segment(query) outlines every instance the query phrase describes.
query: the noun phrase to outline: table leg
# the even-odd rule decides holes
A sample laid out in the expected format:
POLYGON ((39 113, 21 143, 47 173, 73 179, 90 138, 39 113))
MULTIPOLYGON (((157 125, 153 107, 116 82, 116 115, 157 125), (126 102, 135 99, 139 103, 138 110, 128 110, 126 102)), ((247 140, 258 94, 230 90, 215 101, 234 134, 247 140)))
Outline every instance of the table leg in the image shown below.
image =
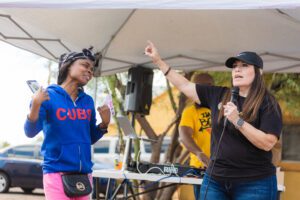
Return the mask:
POLYGON ((134 191, 131 185, 129 185, 129 188, 131 193, 134 200, 136 200, 134 191))
POLYGON ((111 179, 109 177, 107 184, 106 192, 105 196, 105 200, 107 200, 111 197, 109 195, 110 189, 110 183, 111 179))
POLYGON ((123 180, 125 181, 124 184, 124 191, 123 195, 124 195, 123 199, 126 200, 128 195, 128 190, 127 192, 128 188, 128 180, 123 180))
POLYGON ((96 200, 99 200, 99 179, 100 178, 96 177, 96 185, 95 183, 96 191, 96 200))
POLYGON ((122 186, 123 185, 124 185, 126 180, 123 180, 121 184, 119 184, 117 188, 115 190, 111 198, 109 199, 113 200, 117 195, 119 191, 122 186))

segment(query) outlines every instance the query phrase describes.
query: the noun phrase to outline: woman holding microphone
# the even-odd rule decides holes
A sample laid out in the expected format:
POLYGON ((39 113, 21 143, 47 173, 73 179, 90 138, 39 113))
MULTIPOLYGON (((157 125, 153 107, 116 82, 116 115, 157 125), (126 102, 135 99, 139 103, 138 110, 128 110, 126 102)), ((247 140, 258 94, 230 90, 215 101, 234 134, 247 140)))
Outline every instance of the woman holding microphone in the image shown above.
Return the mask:
POLYGON ((272 154, 271 150, 279 138, 282 128, 282 119, 280 107, 274 98, 267 89, 264 83, 262 75, 263 65, 262 59, 254 52, 243 52, 234 57, 228 58, 225 63, 227 67, 232 69, 232 86, 238 89, 238 93, 235 102, 231 102, 231 89, 226 87, 198 85, 189 81, 181 75, 176 72, 166 63, 161 58, 156 48, 152 42, 148 41, 145 52, 159 68, 170 82, 188 97, 197 103, 210 108, 212 117, 211 161, 205 174, 201 188, 200 199, 215 200, 276 200, 277 196, 277 191, 276 170, 272 162, 272 154))

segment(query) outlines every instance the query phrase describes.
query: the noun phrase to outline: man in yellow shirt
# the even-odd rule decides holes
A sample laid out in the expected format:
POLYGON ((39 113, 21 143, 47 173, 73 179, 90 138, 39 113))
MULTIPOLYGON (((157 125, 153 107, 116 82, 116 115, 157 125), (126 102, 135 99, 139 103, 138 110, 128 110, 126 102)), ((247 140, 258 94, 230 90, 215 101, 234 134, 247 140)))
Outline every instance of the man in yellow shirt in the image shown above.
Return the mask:
MULTIPOLYGON (((190 166, 201 168, 207 167, 209 162, 210 150, 211 126, 211 113, 209 109, 200 105, 194 103, 194 104, 187 106, 184 110, 182 114, 181 119, 179 126, 179 138, 181 142, 186 148, 190 153, 190 166)), ((210 75, 205 73, 206 74, 198 74, 194 76, 193 82, 200 84, 207 85, 213 85, 213 79, 210 75)), ((194 185, 194 192, 196 200, 200 199, 200 185, 194 185)))

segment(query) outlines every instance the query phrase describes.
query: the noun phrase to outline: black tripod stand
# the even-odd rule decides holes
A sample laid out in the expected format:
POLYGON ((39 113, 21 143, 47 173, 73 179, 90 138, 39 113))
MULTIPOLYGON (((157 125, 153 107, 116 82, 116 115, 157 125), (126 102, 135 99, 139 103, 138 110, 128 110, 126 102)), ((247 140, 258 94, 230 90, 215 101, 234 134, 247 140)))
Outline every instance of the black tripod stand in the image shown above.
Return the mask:
MULTIPOLYGON (((109 199, 111 200, 115 199, 117 195, 120 191, 123 186, 123 199, 128 199, 132 197, 135 200, 136 200, 134 193, 133 188, 130 181, 125 177, 125 178, 118 186, 115 190, 111 197, 109 199), (132 194, 131 197, 128 198, 128 191, 129 189, 131 194, 132 194)), ((132 144, 132 140, 131 138, 127 138, 125 150, 125 156, 123 162, 122 169, 123 173, 125 171, 127 167, 129 162, 131 161, 131 157, 130 152, 132 144)), ((107 195, 109 192, 110 184, 110 180, 109 178, 108 185, 106 193, 107 195)), ((105 198, 107 199, 109 198, 105 198)))
MULTIPOLYGON (((123 199, 128 199, 128 189, 129 189, 132 195, 130 196, 135 200, 136 200, 132 186, 129 180, 125 178, 120 185, 118 185, 113 194, 109 199, 111 200, 115 199, 121 188, 123 187, 123 199)), ((131 155, 132 143, 133 137, 127 136, 126 141, 124 156, 123 160, 122 169, 121 169, 124 173, 126 169, 127 169, 128 165, 131 161, 132 160, 131 155)), ((132 115, 132 119, 131 126, 134 127, 134 123, 135 117, 133 112, 132 115)), ((108 194, 110 186, 110 180, 109 178, 106 194, 108 194)), ((106 199, 108 199, 107 197, 106 199)), ((124 131, 125 133, 125 130, 124 131)))

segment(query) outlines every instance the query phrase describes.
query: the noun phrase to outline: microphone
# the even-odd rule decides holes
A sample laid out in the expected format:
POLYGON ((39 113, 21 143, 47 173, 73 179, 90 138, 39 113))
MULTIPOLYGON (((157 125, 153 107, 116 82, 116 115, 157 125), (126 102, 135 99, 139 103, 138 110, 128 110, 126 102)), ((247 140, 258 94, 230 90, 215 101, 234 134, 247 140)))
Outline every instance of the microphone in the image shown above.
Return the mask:
MULTIPOLYGON (((237 99, 239 95, 239 87, 233 87, 231 91, 231 95, 230 102, 235 103, 233 104, 237 104, 237 99)), ((224 123, 224 127, 227 125, 228 121, 229 120, 225 117, 224 123)))

